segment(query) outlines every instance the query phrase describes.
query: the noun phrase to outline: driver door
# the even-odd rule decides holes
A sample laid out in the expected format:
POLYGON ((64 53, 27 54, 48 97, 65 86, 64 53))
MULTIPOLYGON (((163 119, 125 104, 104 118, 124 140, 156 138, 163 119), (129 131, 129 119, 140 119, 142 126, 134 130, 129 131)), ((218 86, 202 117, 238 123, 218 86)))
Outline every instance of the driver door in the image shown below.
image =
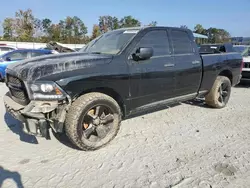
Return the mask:
POLYGON ((153 50, 153 55, 150 59, 144 60, 135 61, 132 59, 129 60, 130 76, 130 85, 131 103, 131 107, 135 108, 152 103, 166 99, 171 98, 173 95, 175 87, 175 73, 174 60, 172 56, 172 49, 171 49, 167 31, 166 29, 159 29, 155 30, 151 30, 146 32, 135 46, 133 49, 131 54, 136 52, 138 48, 143 47, 151 47, 153 50))

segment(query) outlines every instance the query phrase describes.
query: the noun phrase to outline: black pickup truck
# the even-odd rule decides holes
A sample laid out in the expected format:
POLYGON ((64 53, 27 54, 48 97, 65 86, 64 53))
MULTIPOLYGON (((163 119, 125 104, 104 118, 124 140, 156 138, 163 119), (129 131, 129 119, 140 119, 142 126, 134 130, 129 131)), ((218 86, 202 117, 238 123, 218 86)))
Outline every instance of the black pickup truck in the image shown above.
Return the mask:
POLYGON ((93 40, 78 52, 58 54, 34 58, 9 65, 6 71, 6 84, 10 91, 4 96, 4 101, 7 111, 24 124, 24 130, 30 134, 50 138, 50 127, 56 134, 65 133, 74 144, 83 150, 95 150, 109 143, 117 134, 122 120, 141 113, 146 110, 170 104, 194 99, 198 97, 205 97, 206 104, 217 109, 225 107, 230 97, 231 87, 239 83, 241 77, 242 63, 242 56, 235 52, 231 53, 211 54, 200 55, 191 30, 169 27, 144 27, 142 28, 124 28, 108 32, 93 40))

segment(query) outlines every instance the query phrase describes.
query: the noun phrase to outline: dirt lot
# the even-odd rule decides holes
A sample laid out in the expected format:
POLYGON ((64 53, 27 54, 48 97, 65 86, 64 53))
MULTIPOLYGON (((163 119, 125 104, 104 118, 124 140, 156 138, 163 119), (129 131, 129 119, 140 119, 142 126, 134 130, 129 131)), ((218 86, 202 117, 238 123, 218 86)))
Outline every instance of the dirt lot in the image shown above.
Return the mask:
POLYGON ((199 101, 192 105, 187 103, 124 121, 117 137, 109 145, 102 149, 94 152, 85 152, 74 149, 68 145, 64 138, 59 140, 54 137, 49 141, 42 138, 36 138, 21 132, 20 123, 5 113, 2 101, 2 97, 7 90, 4 84, 0 84, 0 95, 1 99, 0 116, 0 187, 15 187, 14 185, 21 187, 92 187, 156 187, 174 188, 198 187, 206 187, 210 188, 221 187, 250 187, 250 117, 249 113, 250 101, 250 89, 245 85, 233 89, 230 101, 226 108, 219 110, 208 108, 199 101))

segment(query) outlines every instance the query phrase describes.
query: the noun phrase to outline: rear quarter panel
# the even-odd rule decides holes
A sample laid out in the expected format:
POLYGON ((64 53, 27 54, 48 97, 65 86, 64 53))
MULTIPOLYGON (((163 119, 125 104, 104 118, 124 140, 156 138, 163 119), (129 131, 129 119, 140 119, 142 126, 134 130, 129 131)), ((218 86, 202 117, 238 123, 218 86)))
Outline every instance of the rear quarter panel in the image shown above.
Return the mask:
POLYGON ((217 77, 221 72, 226 71, 230 71, 232 74, 232 83, 234 86, 237 82, 241 73, 240 69, 242 60, 242 56, 240 54, 236 53, 223 53, 221 54, 211 54, 201 55, 201 56, 203 60, 203 78, 202 83, 200 89, 200 91, 209 91, 212 87, 217 77))

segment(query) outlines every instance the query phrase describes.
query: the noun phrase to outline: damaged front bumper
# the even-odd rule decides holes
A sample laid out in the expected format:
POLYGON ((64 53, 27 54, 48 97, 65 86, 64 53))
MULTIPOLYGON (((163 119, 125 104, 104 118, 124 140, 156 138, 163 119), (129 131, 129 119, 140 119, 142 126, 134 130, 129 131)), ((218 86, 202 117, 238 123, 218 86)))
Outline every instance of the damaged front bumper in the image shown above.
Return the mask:
POLYGON ((50 139, 49 130, 50 126, 55 132, 63 132, 63 128, 64 122, 66 115, 68 104, 58 103, 58 101, 36 101, 34 100, 30 102, 27 106, 24 106, 16 102, 12 99, 10 94, 6 93, 4 97, 4 101, 5 107, 7 112, 13 116, 16 119, 22 122, 24 126, 23 129, 26 133, 37 136, 45 137, 46 139, 50 139))

